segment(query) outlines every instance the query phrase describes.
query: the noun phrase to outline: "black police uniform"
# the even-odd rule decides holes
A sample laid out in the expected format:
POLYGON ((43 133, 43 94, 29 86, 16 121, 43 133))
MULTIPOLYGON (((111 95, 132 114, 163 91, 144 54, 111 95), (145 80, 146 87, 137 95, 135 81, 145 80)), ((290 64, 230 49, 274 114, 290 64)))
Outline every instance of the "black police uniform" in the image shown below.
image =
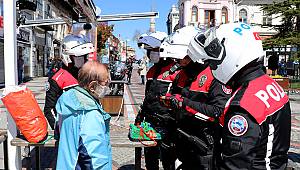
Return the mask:
MULTIPOLYGON (((167 139, 167 129, 170 124, 170 118, 169 111, 171 110, 161 105, 159 101, 159 97, 165 95, 170 89, 175 78, 178 72, 176 63, 170 59, 166 60, 162 60, 150 68, 146 76, 147 80, 145 92, 145 98, 142 105, 141 110, 137 116, 136 123, 140 122, 144 119, 152 125, 155 129, 161 133, 163 140, 167 139)), ((159 148, 161 144, 159 142, 159 146, 153 147, 147 147, 143 150, 145 150, 145 156, 146 168, 149 170, 159 170, 159 158, 161 150, 159 148)), ((163 150, 161 159, 163 164, 164 169, 168 170, 169 169, 174 169, 175 164, 171 166, 168 160, 168 156, 163 156, 165 152, 163 150)))
POLYGON ((63 92, 73 87, 78 85, 78 81, 77 80, 73 75, 77 75, 78 71, 78 70, 67 71, 66 67, 59 69, 53 76, 49 77, 48 81, 46 84, 46 94, 44 110, 45 117, 46 117, 51 128, 54 129, 55 127, 55 118, 57 114, 55 107, 57 101, 63 92))
POLYGON ((281 87, 272 79, 266 75, 260 67, 255 67, 257 68, 250 71, 246 69, 243 74, 240 74, 236 80, 234 89, 237 89, 227 105, 224 114, 222 114, 220 121, 223 126, 222 153, 222 169, 238 169, 242 170, 251 169, 281 169, 285 169, 288 159, 287 154, 290 144, 291 120, 291 112, 288 97, 281 87))
POLYGON ((177 133, 176 146, 177 156, 180 161, 182 161, 182 169, 190 170, 197 169, 215 169, 217 165, 216 161, 220 154, 218 148, 220 140, 220 127, 218 123, 218 118, 224 110, 225 104, 231 94, 231 90, 227 88, 218 81, 213 78, 210 67, 206 65, 197 63, 191 63, 178 74, 179 78, 173 89, 176 91, 171 92, 174 94, 183 87, 181 94, 183 98, 182 107, 178 110, 173 110, 176 114, 177 133))

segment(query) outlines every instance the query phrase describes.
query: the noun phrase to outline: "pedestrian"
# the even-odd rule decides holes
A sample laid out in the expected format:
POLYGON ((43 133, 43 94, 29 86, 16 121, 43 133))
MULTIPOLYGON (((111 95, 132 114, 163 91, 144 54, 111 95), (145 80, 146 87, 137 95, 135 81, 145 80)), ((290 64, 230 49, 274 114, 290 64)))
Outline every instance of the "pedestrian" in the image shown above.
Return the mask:
POLYGON ((131 82, 131 78, 133 67, 133 59, 131 58, 130 57, 127 61, 126 65, 127 67, 127 79, 129 85, 131 82))
POLYGON ((144 85, 145 85, 145 78, 147 71, 147 64, 146 57, 145 55, 143 59, 138 67, 138 70, 140 71, 138 71, 141 78, 141 84, 144 85))
POLYGON ((71 34, 64 37, 63 42, 62 60, 63 62, 62 67, 58 70, 51 76, 48 79, 46 86, 46 95, 45 100, 44 113, 46 117, 51 128, 54 129, 55 125, 55 121, 56 113, 55 105, 60 95, 65 91, 69 90, 69 89, 78 85, 77 76, 78 78, 78 71, 81 66, 86 62, 88 58, 87 58, 89 53, 94 52, 94 48, 92 43, 88 42, 81 36, 71 34))
POLYGON ((282 75, 280 76, 286 77, 287 75, 287 65, 284 59, 281 59, 281 60, 278 65, 278 75, 282 75))
POLYGON ((21 55, 19 55, 17 62, 18 76, 18 84, 21 84, 23 82, 23 78, 24 64, 23 56, 21 55))
POLYGON ((179 29, 179 34, 174 34, 168 45, 161 44, 161 57, 173 55, 178 56, 181 69, 173 82, 170 92, 161 97, 162 104, 172 109, 173 116, 176 121, 176 127, 170 136, 174 136, 174 143, 176 152, 176 156, 182 163, 180 167, 185 170, 191 170, 208 169, 210 170, 217 169, 217 159, 221 153, 218 148, 220 144, 220 126, 217 121, 224 109, 226 101, 228 100, 231 94, 231 90, 227 88, 217 80, 213 78, 209 65, 196 58, 190 57, 187 52, 188 46, 190 42, 199 31, 194 28, 190 29, 179 29))
POLYGON ((108 86, 110 81, 107 67, 97 61, 89 61, 80 69, 78 77, 79 86, 77 86, 63 93, 57 101, 56 108, 58 115, 57 123, 59 121, 60 136, 58 150, 57 164, 56 169, 60 170, 83 169, 112 170, 112 157, 110 141, 109 128, 110 115, 104 111, 99 101, 103 97, 108 94, 110 90, 108 86))
POLYGON ((216 20, 215 19, 211 19, 209 24, 211 24, 209 26, 211 27, 209 28, 214 27, 216 26, 216 20))
MULTIPOLYGON (((159 48, 162 42, 167 36, 167 34, 162 32, 156 32, 149 35, 144 35, 139 38, 138 42, 138 46, 143 46, 147 51, 147 55, 151 62, 155 63, 149 70, 146 75, 147 80, 146 84, 145 93, 146 95, 140 110, 135 120, 135 125, 141 124, 141 122, 145 120, 147 122, 151 124, 151 126, 165 138, 164 134, 165 128, 170 117, 168 111, 170 110, 159 103, 159 96, 167 93, 169 87, 177 73, 175 66, 176 63, 170 58, 166 58, 164 59, 159 56, 159 48)), ((154 147, 145 147, 144 149, 146 168, 149 170, 159 170, 160 147, 160 142, 158 142, 158 145, 154 147)), ((167 157, 161 157, 164 169, 168 170, 170 169, 174 169, 174 165, 170 164, 167 157)))
POLYGON ((221 82, 230 86, 233 90, 233 95, 226 104, 225 110, 221 116, 220 121, 222 127, 222 152, 221 169, 285 169, 288 161, 288 151, 290 146, 291 118, 291 111, 288 97, 278 83, 264 73, 260 62, 256 61, 265 54, 262 46, 262 42, 252 27, 244 23, 231 23, 222 25, 217 29, 211 29, 204 33, 196 36, 191 42, 189 46, 189 55, 202 60, 209 62, 212 69, 213 76, 221 82))

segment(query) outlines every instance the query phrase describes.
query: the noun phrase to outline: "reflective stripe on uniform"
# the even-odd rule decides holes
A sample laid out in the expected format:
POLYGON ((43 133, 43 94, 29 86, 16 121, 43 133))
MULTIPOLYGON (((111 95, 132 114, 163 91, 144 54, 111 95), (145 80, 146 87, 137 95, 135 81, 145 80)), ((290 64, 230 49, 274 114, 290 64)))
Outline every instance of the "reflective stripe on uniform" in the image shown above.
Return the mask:
POLYGON ((274 134, 274 126, 273 124, 269 124, 269 132, 267 146, 266 156, 265 158, 266 164, 266 168, 267 170, 271 170, 270 165, 270 157, 272 153, 273 146, 274 134))

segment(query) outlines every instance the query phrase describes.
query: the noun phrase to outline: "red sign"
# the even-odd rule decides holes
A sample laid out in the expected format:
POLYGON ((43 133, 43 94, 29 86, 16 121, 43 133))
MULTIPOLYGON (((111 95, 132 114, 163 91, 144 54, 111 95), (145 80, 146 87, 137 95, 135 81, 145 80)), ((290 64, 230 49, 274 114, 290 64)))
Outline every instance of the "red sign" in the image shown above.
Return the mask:
POLYGON ((253 34, 256 40, 261 40, 261 39, 258 32, 253 32, 253 34))
POLYGON ((3 16, 0 16, 0 28, 3 28, 3 16))

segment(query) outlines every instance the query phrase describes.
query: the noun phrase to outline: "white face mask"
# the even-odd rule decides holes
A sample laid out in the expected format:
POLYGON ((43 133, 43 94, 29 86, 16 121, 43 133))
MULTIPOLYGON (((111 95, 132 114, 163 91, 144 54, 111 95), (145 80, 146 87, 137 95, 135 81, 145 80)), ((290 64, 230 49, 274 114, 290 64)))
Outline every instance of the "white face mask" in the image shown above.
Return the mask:
POLYGON ((100 99, 104 97, 106 95, 110 94, 111 91, 109 87, 108 86, 98 85, 97 85, 94 92, 97 98, 100 99))
POLYGON ((83 66, 84 62, 84 57, 80 56, 82 57, 76 57, 72 58, 74 59, 74 66, 78 68, 81 68, 83 66))
POLYGON ((154 63, 158 63, 160 58, 159 52, 151 51, 150 54, 150 61, 154 63))

